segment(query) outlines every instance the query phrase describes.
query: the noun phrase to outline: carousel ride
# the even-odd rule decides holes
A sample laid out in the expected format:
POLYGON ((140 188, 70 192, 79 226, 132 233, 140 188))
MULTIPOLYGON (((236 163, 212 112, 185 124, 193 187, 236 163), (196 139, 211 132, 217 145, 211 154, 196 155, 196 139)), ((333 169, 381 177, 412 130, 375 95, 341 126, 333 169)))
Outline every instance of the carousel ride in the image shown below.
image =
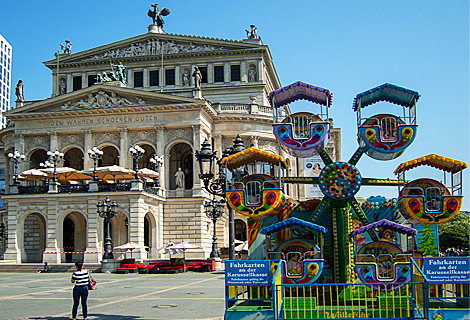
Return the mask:
POLYGON ((393 244, 394 233, 404 234, 407 238, 416 236, 417 231, 396 221, 378 220, 378 216, 371 217, 366 214, 355 196, 363 185, 382 186, 401 186, 399 201, 390 201, 390 210, 397 215, 399 211, 408 222, 434 224, 450 220, 459 210, 462 202, 461 189, 457 188, 455 181, 461 181, 461 172, 467 165, 449 158, 435 160, 412 160, 401 165, 396 171, 400 176, 398 180, 362 177, 357 164, 364 153, 375 160, 387 161, 399 157, 414 141, 417 133, 416 104, 420 96, 418 92, 387 83, 359 94, 354 98, 353 109, 357 114, 357 136, 359 147, 347 162, 333 161, 325 149, 330 131, 328 111, 332 103, 332 93, 327 89, 300 82, 295 83, 272 92, 269 96, 274 115, 273 132, 281 147, 288 154, 302 159, 318 154, 325 164, 318 177, 286 177, 287 163, 281 156, 254 148, 250 148, 220 160, 227 170, 226 198, 230 207, 239 213, 248 217, 249 251, 250 258, 255 256, 252 247, 255 243, 264 248, 265 253, 261 257, 259 251, 254 259, 267 259, 272 261, 272 266, 283 264, 283 282, 292 284, 312 283, 318 280, 324 267, 329 264, 333 265, 333 281, 337 283, 353 282, 356 275, 363 283, 380 283, 374 289, 387 291, 393 290, 410 281, 412 268, 408 256, 414 250, 403 252, 404 243, 393 244), (299 207, 298 203, 287 197, 283 191, 286 184, 317 184, 324 197, 301 219, 291 217, 291 213, 299 207), (452 173, 452 193, 440 183, 431 179, 422 179, 410 182, 404 179, 404 172, 419 165, 429 165, 452 173), (364 108, 379 102, 385 102, 402 108, 402 116, 392 110, 365 118, 362 114, 364 108), (328 216, 331 241, 329 250, 333 257, 326 264, 322 251, 325 241, 311 232, 326 233, 326 228, 318 223, 323 215, 328 216), (319 107, 318 113, 300 112, 289 114, 288 104, 298 100, 305 100, 319 107), (366 234, 369 240, 360 247, 353 248, 353 238, 360 234, 366 234), (352 222, 353 217, 358 221, 355 232, 352 222), (386 247, 388 251, 372 250, 386 247), (277 223, 270 218, 277 216, 277 223), (257 237, 264 234, 265 238, 257 237))

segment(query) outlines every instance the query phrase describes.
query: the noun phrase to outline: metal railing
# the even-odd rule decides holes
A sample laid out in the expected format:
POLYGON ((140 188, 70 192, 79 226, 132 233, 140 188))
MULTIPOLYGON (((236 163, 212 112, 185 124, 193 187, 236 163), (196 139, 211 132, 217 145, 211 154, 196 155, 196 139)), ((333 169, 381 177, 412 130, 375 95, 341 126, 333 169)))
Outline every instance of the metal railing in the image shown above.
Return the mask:
POLYGON ((89 185, 74 185, 71 184, 67 185, 59 185, 58 188, 58 192, 61 193, 81 193, 88 192, 89 188, 89 185))
POLYGON ((40 194, 47 193, 49 189, 49 187, 48 185, 40 186, 23 186, 19 185, 18 188, 18 193, 21 194, 40 194))
POLYGON ((98 186, 98 191, 101 192, 112 192, 125 191, 129 191, 131 188, 131 182, 128 182, 124 183, 99 183, 98 186))

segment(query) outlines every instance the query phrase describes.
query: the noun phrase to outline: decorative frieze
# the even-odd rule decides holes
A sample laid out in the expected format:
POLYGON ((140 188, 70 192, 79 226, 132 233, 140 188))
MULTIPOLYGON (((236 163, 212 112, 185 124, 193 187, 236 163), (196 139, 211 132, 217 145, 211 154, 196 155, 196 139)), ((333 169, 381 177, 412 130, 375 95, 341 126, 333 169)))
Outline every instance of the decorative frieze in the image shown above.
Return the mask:
POLYGON ((59 108, 66 111, 71 110, 89 109, 106 108, 124 106, 124 107, 131 106, 142 106, 147 104, 145 100, 144 100, 139 97, 134 97, 135 101, 131 101, 125 98, 118 95, 114 92, 107 93, 104 91, 100 91, 94 95, 90 93, 87 96, 87 97, 76 102, 68 101, 63 105, 59 108))
POLYGON ((60 211, 73 210, 78 210, 84 212, 88 211, 87 210, 87 205, 80 205, 73 203, 69 203, 71 204, 63 204, 58 206, 60 211))
POLYGON ((61 150, 69 145, 76 145, 83 148, 84 144, 84 137, 83 135, 73 134, 66 134, 64 135, 59 135, 59 149, 61 150))
POLYGON ((260 139, 258 143, 259 149, 266 150, 264 151, 269 151, 273 153, 278 153, 278 143, 274 141, 268 140, 260 139))
POLYGON ((185 129, 182 128, 178 129, 171 129, 167 130, 167 142, 170 142, 174 140, 181 139, 186 140, 192 143, 193 141, 193 129, 185 129))
POLYGON ((106 142, 110 142, 116 144, 114 145, 119 145, 120 140, 120 136, 118 132, 108 132, 104 133, 95 133, 94 135, 94 139, 95 145, 99 145, 106 142))
MULTIPOLYGON (((86 60, 125 58, 143 56, 156 56, 161 55, 162 51, 161 52, 162 42, 158 39, 153 39, 143 42, 135 43, 125 47, 109 50, 102 54, 94 55, 86 60)), ((225 50, 223 46, 201 45, 197 45, 191 42, 189 43, 178 43, 174 41, 163 42, 163 54, 170 54, 192 53, 205 52, 212 52, 225 50)))
POLYGON ((49 150, 49 137, 45 135, 41 135, 37 136, 26 136, 24 137, 25 145, 25 149, 26 151, 30 150, 34 148, 41 147, 46 148, 44 149, 49 150))
POLYGON ((21 205, 20 203, 19 208, 19 212, 34 212, 45 213, 47 209, 47 205, 46 204, 40 205, 42 204, 32 205, 21 205))
POLYGON ((137 131, 129 131, 128 134, 130 145, 134 145, 134 144, 142 141, 146 141, 152 143, 153 145, 156 141, 156 132, 154 131, 146 131, 141 130, 137 131))

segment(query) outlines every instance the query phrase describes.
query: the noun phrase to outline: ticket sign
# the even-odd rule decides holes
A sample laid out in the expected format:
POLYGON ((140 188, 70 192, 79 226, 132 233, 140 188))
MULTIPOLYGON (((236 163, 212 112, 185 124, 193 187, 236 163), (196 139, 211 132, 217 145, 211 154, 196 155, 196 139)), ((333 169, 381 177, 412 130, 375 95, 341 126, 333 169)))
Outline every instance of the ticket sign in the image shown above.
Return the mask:
POLYGON ((225 282, 226 286, 266 286, 270 285, 270 272, 269 261, 261 260, 228 260, 225 264, 225 282))
POLYGON ((470 283, 470 257, 425 257, 424 260, 424 272, 430 283, 470 283))

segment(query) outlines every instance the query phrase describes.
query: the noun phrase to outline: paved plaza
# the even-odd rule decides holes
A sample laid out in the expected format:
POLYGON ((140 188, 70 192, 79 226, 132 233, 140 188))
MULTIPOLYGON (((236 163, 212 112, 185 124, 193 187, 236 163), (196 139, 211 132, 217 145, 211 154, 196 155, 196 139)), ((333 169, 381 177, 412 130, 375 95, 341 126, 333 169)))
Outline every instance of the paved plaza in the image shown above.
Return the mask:
MULTIPOLYGON (((98 283, 98 289, 90 292, 88 300, 88 311, 90 319, 122 320, 153 319, 199 319, 214 320, 223 319, 224 309, 224 274, 219 272, 209 273, 195 273, 190 272, 182 274, 129 274, 123 275, 115 274, 93 273, 93 277, 98 283)), ((35 319, 65 320, 70 319, 72 304, 72 292, 73 286, 70 282, 71 273, 61 273, 40 274, 32 273, 0 273, 0 319, 18 320, 35 319)), ((81 319, 81 307, 79 307, 78 319, 81 319)))

